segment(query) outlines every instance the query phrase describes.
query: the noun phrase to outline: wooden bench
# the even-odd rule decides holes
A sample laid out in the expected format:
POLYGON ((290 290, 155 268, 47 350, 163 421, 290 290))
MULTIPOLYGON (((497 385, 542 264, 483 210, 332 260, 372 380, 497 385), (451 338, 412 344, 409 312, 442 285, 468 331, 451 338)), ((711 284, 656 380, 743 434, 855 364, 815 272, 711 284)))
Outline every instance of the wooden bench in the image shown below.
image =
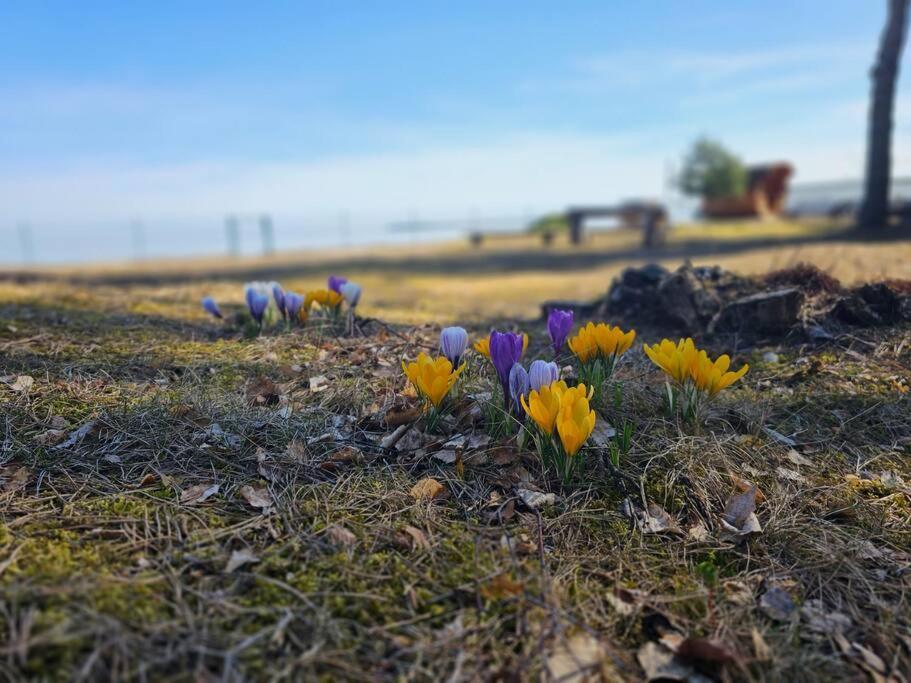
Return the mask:
POLYGON ((570 207, 566 213, 566 219, 569 227, 570 239, 573 244, 580 244, 582 240, 585 220, 589 218, 618 218, 623 228, 641 230, 643 234, 643 243, 645 247, 652 248, 660 246, 664 243, 669 225, 668 212, 662 204, 654 202, 637 201, 611 206, 570 207))

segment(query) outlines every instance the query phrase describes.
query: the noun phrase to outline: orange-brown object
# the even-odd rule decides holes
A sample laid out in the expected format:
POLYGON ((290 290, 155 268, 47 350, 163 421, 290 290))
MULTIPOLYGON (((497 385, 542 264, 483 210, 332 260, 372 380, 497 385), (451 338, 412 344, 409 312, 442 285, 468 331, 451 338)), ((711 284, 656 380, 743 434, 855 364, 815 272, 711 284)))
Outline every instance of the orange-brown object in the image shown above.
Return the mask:
POLYGON ((788 181, 793 172, 793 167, 785 162, 752 166, 748 170, 749 176, 747 193, 741 196, 710 199, 703 199, 702 211, 705 216, 711 218, 728 218, 749 217, 770 218, 780 214, 786 201, 788 181))

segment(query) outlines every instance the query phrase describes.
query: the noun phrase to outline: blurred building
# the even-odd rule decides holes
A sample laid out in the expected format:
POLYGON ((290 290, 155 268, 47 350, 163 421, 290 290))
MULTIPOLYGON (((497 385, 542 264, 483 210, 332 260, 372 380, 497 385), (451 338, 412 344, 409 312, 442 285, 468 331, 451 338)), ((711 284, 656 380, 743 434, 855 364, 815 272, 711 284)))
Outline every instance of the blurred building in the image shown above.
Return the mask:
POLYGON ((748 175, 747 192, 741 196, 703 199, 702 212, 707 218, 768 218, 780 215, 784 209, 788 191, 788 182, 794 171, 793 167, 786 161, 766 164, 754 165, 747 168, 748 175))

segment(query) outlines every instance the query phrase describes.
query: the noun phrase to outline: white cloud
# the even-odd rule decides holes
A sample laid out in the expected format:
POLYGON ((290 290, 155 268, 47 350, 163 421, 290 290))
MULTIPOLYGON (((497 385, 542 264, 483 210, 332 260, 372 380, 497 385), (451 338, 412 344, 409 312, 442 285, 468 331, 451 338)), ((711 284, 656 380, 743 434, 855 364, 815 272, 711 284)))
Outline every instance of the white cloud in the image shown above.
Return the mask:
MULTIPOLYGON (((355 156, 302 163, 194 163, 152 166, 98 165, 53 172, 7 173, 0 180, 0 215, 15 219, 82 222, 144 216, 220 216, 232 211, 298 214, 336 212, 344 209, 401 218, 413 209, 426 216, 449 214, 464 215, 474 207, 484 212, 516 211, 524 206, 556 210, 569 204, 607 202, 626 197, 661 196, 667 160, 677 160, 688 140, 680 139, 676 147, 665 147, 657 130, 655 145, 636 140, 626 144, 615 137, 588 135, 528 135, 485 145, 442 147, 409 153, 355 156)), ((860 176, 865 143, 862 134, 838 143, 797 130, 791 135, 772 130, 759 135, 745 132, 725 138, 750 161, 784 158, 796 163, 801 181, 860 176)), ((911 157, 900 150, 911 149, 909 135, 898 135, 895 141, 897 172, 911 173, 911 157)))
POLYGON ((61 172, 8 173, 0 179, 0 214, 38 220, 93 220, 135 215, 162 214, 196 216, 238 211, 312 212, 350 209, 401 216, 410 208, 426 212, 463 212, 474 206, 490 212, 530 205, 558 208, 568 203, 603 201, 625 196, 657 194, 661 189, 663 157, 653 152, 635 153, 612 137, 584 136, 524 136, 488 145, 436 148, 404 154, 355 156, 302 163, 198 163, 154 166, 85 166, 61 172))
POLYGON ((647 88, 696 89, 702 93, 721 87, 739 87, 755 81, 763 83, 761 90, 775 90, 778 85, 791 90, 796 79, 805 85, 826 83, 835 78, 850 77, 852 69, 865 74, 872 56, 871 46, 857 44, 827 45, 781 46, 764 49, 734 51, 724 50, 686 51, 673 50, 627 51, 583 57, 574 61, 563 76, 547 79, 529 79, 519 85, 519 91, 528 93, 567 92, 582 94, 602 94, 613 89, 647 88))

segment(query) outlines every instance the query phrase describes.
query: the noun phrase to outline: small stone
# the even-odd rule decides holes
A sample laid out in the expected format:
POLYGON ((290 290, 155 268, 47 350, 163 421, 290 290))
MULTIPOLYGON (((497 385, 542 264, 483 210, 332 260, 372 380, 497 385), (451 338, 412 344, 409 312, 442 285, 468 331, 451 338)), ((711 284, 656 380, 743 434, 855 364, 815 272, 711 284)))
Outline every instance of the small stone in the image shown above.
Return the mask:
POLYGON ((763 354, 762 358, 764 362, 771 363, 779 363, 779 356, 776 352, 768 351, 763 354))
POLYGON ((552 493, 544 493, 522 488, 518 488, 516 493, 520 500, 530 509, 536 509, 545 505, 553 505, 556 501, 556 496, 552 493))
POLYGON ((786 591, 777 586, 772 586, 761 595, 759 602, 759 607, 766 615, 775 620, 782 621, 787 621, 796 608, 794 601, 786 591))

